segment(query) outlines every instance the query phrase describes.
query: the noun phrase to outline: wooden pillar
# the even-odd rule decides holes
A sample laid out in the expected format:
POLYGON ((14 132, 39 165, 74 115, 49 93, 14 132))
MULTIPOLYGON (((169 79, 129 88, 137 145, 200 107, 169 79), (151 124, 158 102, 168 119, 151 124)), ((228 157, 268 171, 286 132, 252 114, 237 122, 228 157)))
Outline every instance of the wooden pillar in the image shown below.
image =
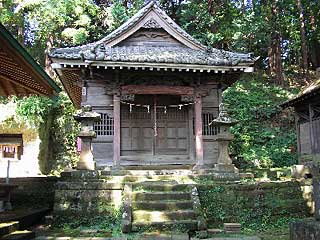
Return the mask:
POLYGON ((16 144, 14 147, 14 158, 15 160, 19 160, 18 157, 18 147, 16 144))
POLYGON ((311 153, 314 158, 315 152, 314 142, 315 143, 314 137, 313 120, 313 116, 314 114, 313 109, 311 104, 309 104, 309 130, 310 136, 311 152, 311 153))
POLYGON ((203 153, 203 144, 202 125, 202 101, 201 96, 196 96, 195 101, 195 141, 196 159, 197 163, 196 166, 197 168, 201 168, 204 164, 203 153))
POLYGON ((113 151, 114 151, 113 156, 113 167, 117 168, 120 167, 120 140, 121 142, 120 135, 120 97, 116 95, 115 94, 113 99, 114 103, 114 107, 113 111, 114 119, 114 132, 113 151))
POLYGON ((296 110, 294 115, 295 117, 295 125, 297 136, 296 141, 297 139, 297 145, 298 159, 300 165, 301 162, 301 139, 300 135, 301 137, 300 126, 300 122, 299 124, 300 117, 297 110, 296 110))

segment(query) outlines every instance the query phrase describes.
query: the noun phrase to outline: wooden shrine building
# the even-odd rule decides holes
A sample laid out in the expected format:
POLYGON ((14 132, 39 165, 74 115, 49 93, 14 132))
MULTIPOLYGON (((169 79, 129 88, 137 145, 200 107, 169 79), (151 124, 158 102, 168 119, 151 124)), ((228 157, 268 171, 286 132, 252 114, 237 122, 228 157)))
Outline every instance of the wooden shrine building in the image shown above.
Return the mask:
POLYGON ((296 117, 296 127, 299 159, 301 164, 309 163, 313 161, 320 163, 320 80, 313 83, 294 98, 282 104, 282 107, 292 107, 295 109, 296 117))
MULTIPOLYGON (((11 34, 0 22, 0 97, 39 95, 53 97, 57 95, 61 90, 58 86, 17 40, 11 34)), ((7 104, 0 103, 0 177, 7 177, 8 160, 10 163, 10 176, 18 177, 35 176, 40 173, 38 159, 38 155, 40 147, 40 142, 37 127, 29 126, 22 124, 15 124, 15 120, 16 104, 11 102, 7 104), (11 124, 4 123, 9 119, 11 124)))
POLYGON ((212 166, 216 161, 218 152, 215 137, 219 130, 218 126, 210 125, 211 121, 217 117, 222 91, 235 82, 243 72, 252 72, 255 60, 252 55, 236 53, 206 47, 193 38, 180 27, 159 7, 155 1, 147 1, 142 9, 120 27, 99 41, 76 47, 53 49, 50 54, 52 65, 62 81, 65 88, 75 105, 79 107, 87 105, 92 106, 93 111, 101 114, 102 120, 94 125, 97 137, 93 143, 93 154, 98 166, 106 166, 180 164, 203 166, 212 166))

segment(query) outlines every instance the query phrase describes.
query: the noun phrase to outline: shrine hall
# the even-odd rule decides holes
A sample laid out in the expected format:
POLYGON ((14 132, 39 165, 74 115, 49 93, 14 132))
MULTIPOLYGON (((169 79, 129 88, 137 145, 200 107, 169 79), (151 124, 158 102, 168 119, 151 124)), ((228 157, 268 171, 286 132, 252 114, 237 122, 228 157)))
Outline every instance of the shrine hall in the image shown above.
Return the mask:
POLYGON ((240 78, 241 74, 253 71, 253 66, 256 59, 250 54, 236 53, 212 48, 205 46, 195 39, 174 22, 158 5, 155 1, 146 1, 145 6, 131 18, 117 29, 98 41, 79 46, 53 49, 50 54, 52 66, 59 76, 66 90, 73 102, 78 108, 89 105, 95 113, 100 114, 100 120, 93 125, 96 136, 92 142, 92 150, 94 159, 98 167, 110 167, 160 165, 189 165, 195 167, 212 167, 217 162, 218 154, 218 148, 216 136, 219 132, 219 126, 212 123, 219 113, 219 106, 222 100, 222 92, 240 78))

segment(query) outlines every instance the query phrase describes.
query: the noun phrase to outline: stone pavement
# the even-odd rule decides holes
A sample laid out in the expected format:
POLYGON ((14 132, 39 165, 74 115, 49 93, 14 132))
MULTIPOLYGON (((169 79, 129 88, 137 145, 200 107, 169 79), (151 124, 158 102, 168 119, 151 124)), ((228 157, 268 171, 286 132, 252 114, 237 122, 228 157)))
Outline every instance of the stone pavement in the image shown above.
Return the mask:
MULTIPOLYGON (((198 238, 189 238, 188 234, 174 234, 169 236, 169 235, 162 234, 162 235, 139 236, 139 237, 133 239, 146 240, 194 240, 198 240, 198 238)), ((126 240, 129 239, 125 237, 113 238, 93 237, 45 237, 41 236, 36 238, 36 240, 126 240)), ((216 237, 204 239, 205 240, 262 240, 258 237, 254 237, 256 236, 250 237, 242 236, 239 236, 235 237, 216 237)))

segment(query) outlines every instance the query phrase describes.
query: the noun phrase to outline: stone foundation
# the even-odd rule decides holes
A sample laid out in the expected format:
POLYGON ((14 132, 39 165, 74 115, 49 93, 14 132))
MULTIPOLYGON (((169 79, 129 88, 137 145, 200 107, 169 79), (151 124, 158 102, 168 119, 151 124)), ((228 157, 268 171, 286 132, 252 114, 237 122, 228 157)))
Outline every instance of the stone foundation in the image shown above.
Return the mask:
POLYGON ((316 240, 320 239, 320 221, 315 221, 315 219, 305 219, 300 221, 292 222, 290 225, 290 240, 316 240))
MULTIPOLYGON (((10 183, 19 186, 14 189, 11 196, 11 200, 13 207, 17 206, 21 207, 22 206, 27 208, 30 207, 37 207, 39 208, 44 207, 48 207, 52 209, 54 201, 55 185, 57 181, 57 177, 28 177, 24 178, 11 178, 10 183)), ((6 180, 4 178, 0 178, 0 183, 5 183, 6 180)))
POLYGON ((106 212, 120 209, 123 204, 123 190, 126 183, 135 183, 147 181, 177 181, 178 183, 184 183, 196 185, 199 191, 199 195, 204 215, 208 223, 213 227, 223 223, 243 220, 243 212, 251 213, 247 220, 258 218, 262 219, 267 215, 274 221, 282 217, 300 218, 304 218, 312 216, 313 205, 311 181, 259 182, 254 183, 250 182, 239 182, 238 179, 231 178, 227 172, 218 177, 213 173, 207 171, 194 173, 189 175, 169 174, 159 171, 147 172, 144 176, 141 171, 126 171, 122 170, 117 172, 111 171, 75 171, 63 173, 59 181, 56 185, 54 212, 55 216, 77 216, 81 215, 90 218, 89 216, 106 216, 106 212))

